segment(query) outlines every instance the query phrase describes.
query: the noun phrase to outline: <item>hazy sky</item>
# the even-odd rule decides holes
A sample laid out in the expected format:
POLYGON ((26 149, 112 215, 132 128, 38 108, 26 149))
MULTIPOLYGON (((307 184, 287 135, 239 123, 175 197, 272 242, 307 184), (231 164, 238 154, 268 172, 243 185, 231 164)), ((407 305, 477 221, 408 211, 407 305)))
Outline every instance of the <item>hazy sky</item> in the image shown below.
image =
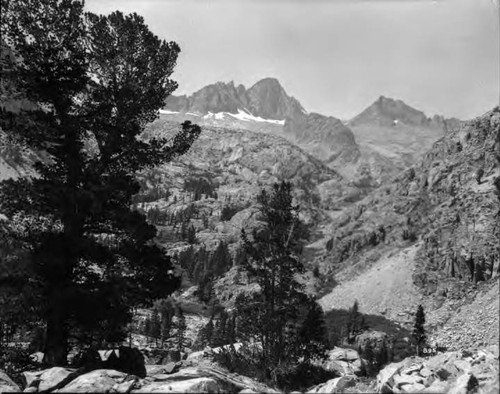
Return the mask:
POLYGON ((108 13, 116 9, 143 15, 151 30, 161 38, 176 41, 182 50, 173 78, 180 84, 175 94, 189 94, 208 84, 218 81, 241 83, 248 87, 264 77, 277 77, 288 93, 296 97, 307 110, 347 119, 357 114, 381 95, 401 99, 430 116, 436 113, 466 119, 486 112, 498 102, 499 90, 500 46, 499 17, 492 0, 86 0, 87 9, 99 13, 108 13))

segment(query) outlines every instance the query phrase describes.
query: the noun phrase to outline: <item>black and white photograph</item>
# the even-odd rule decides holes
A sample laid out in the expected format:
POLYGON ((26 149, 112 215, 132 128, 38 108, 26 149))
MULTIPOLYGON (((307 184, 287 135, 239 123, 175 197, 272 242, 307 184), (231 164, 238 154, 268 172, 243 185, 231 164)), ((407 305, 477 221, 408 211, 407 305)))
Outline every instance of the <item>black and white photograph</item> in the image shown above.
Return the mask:
POLYGON ((0 393, 414 393, 497 394, 500 389, 500 4, 499 0, 0 0, 0 393))

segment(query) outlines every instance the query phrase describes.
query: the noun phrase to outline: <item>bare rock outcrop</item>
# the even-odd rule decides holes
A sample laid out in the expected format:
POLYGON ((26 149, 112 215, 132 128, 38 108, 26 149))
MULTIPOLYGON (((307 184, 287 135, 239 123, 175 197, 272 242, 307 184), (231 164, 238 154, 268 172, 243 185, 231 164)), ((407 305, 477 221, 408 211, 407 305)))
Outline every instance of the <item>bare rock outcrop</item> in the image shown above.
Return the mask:
POLYGON ((19 386, 4 372, 0 370, 0 392, 3 393, 15 392, 19 392, 20 390, 19 386))
POLYGON ((478 393, 493 393, 499 391, 499 372, 498 347, 491 347, 487 349, 478 350, 474 352, 447 352, 425 359, 418 357, 410 357, 398 363, 390 364, 380 371, 377 377, 377 392, 384 393, 416 392, 465 394, 474 390, 478 393))
MULTIPOLYGON (((223 392, 237 393, 245 390, 249 392, 279 392, 259 382, 247 377, 234 374, 213 366, 188 366, 179 370, 180 365, 176 364, 172 366, 147 366, 148 375, 142 379, 134 375, 110 369, 99 369, 84 373, 83 369, 77 370, 56 367, 37 372, 25 373, 26 383, 25 392, 86 393, 137 393, 168 392, 187 393, 210 392, 216 393, 223 392)), ((14 383, 6 374, 0 371, 0 392, 20 392, 21 388, 14 383)))

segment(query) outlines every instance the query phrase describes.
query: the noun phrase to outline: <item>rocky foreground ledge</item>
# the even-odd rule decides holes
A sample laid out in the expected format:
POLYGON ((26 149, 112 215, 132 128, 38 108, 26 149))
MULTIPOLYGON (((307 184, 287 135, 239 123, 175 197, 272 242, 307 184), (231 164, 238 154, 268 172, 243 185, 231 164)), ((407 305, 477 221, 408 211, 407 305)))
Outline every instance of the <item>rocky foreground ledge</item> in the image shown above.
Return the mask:
MULTIPOLYGON (((380 371, 376 379, 369 388, 357 375, 359 361, 351 350, 342 353, 338 348, 331 352, 330 359, 325 366, 333 368, 344 375, 311 388, 306 393, 370 392, 387 393, 412 393, 491 394, 499 392, 499 350, 496 346, 472 352, 463 351, 442 353, 429 358, 409 357, 400 362, 390 364, 380 371), (339 363, 345 363, 343 371, 339 371, 339 363)), ((239 375, 230 373, 214 365, 195 365, 187 360, 182 362, 147 366, 147 376, 142 379, 136 376, 109 369, 100 369, 85 373, 81 370, 56 367, 40 371, 23 373, 25 383, 22 389, 0 370, 0 392, 51 392, 94 393, 98 392, 117 393, 153 393, 157 392, 196 393, 200 392, 215 393, 278 393, 280 392, 252 379, 239 375)))

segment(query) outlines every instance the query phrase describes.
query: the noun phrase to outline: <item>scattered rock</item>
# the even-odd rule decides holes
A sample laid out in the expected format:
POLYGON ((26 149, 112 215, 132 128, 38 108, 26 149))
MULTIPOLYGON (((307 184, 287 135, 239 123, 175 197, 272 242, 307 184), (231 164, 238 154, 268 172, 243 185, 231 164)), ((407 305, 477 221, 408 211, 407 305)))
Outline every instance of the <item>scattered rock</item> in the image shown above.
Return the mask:
POLYGON ((202 392, 207 393, 216 393, 220 392, 220 388, 216 380, 212 378, 201 377, 187 380, 175 381, 176 380, 162 382, 162 381, 146 383, 146 384, 138 389, 130 391, 133 393, 144 393, 165 392, 188 393, 198 393, 202 392))
POLYGON ((17 392, 21 391, 18 385, 13 381, 10 378, 7 374, 2 371, 0 371, 0 392, 3 393, 13 392, 17 392))
POLYGON ((43 352, 35 352, 29 356, 31 361, 34 363, 40 364, 43 362, 44 354, 43 352))
POLYGON ((109 392, 113 389, 123 389, 126 393, 131 386, 123 384, 131 381, 135 381, 139 379, 135 376, 126 374, 126 373, 114 370, 110 370, 100 369, 81 375, 62 388, 54 391, 63 393, 67 392, 74 393, 90 393, 109 392))
POLYGON ((500 386, 498 377, 499 371, 498 357, 488 350, 478 350, 473 353, 469 352, 449 352, 426 359, 414 357, 395 363, 390 364, 380 371, 377 377, 377 392, 382 393, 405 392, 419 392, 465 394, 475 391, 479 393, 487 393, 498 392, 500 386))
POLYGON ((328 353, 328 357, 322 364, 325 369, 338 372, 338 374, 342 375, 360 375, 363 370, 363 361, 359 355, 358 352, 352 349, 336 347, 328 353))
POLYGON ((347 375, 341 377, 335 378, 316 386, 308 391, 307 393, 313 394, 320 393, 340 393, 345 392, 345 388, 351 387, 355 385, 357 381, 357 377, 353 375, 347 375))
POLYGON ((83 368, 88 371, 100 369, 111 369, 142 377, 146 377, 145 358, 139 350, 140 349, 121 346, 119 348, 115 349, 100 350, 90 349, 83 352, 75 357, 73 365, 78 368, 83 368))
POLYGON ((60 367, 54 367, 44 371, 38 376, 39 382, 38 387, 38 391, 45 391, 50 390, 68 381, 68 377, 70 380, 75 374, 75 369, 68 369, 60 367))

